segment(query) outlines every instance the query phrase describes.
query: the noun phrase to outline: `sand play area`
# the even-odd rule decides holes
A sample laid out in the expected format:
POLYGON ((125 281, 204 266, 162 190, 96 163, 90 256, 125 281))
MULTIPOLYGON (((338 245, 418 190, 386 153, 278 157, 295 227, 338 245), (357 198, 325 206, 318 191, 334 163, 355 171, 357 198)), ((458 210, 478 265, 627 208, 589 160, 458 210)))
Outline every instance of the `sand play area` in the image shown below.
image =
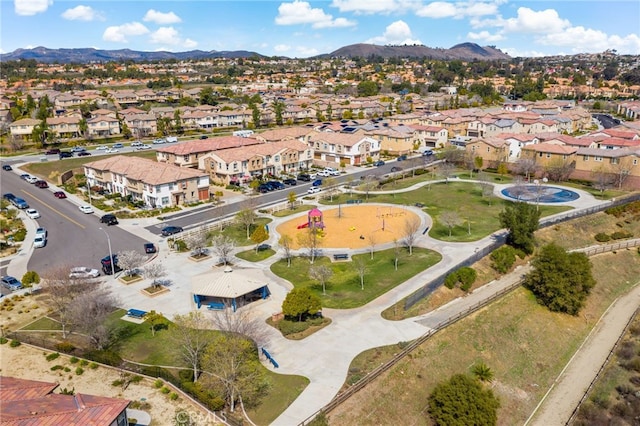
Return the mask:
MULTIPOLYGON (((407 208, 389 205, 368 204, 364 205, 352 205, 337 207, 322 206, 318 208, 322 214, 322 220, 324 224, 324 232, 320 240, 320 248, 347 248, 354 249, 370 247, 372 235, 376 245, 384 244, 403 239, 406 233, 407 222, 421 221, 417 214, 407 208)), ((275 228, 280 236, 287 235, 292 238, 292 249, 301 249, 296 236, 307 231, 307 228, 297 229, 308 221, 308 212, 280 225, 275 228)), ((423 228, 419 228, 421 233, 423 228)))

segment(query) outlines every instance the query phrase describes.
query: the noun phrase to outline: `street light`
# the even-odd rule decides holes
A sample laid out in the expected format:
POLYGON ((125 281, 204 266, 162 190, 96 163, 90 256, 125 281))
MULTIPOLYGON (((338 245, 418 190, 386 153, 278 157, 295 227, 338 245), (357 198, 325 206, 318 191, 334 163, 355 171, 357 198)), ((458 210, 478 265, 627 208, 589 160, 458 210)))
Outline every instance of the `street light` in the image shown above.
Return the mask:
POLYGON ((542 183, 541 182, 540 180, 536 179, 532 182, 535 184, 536 188, 536 210, 539 211, 539 202, 541 189, 541 185, 546 183, 549 181, 548 180, 545 176, 542 180, 542 183))
POLYGON ((115 275, 115 262, 113 258, 111 244, 110 238, 106 230, 101 227, 99 229, 103 231, 107 237, 109 254, 111 269, 112 275, 115 275))

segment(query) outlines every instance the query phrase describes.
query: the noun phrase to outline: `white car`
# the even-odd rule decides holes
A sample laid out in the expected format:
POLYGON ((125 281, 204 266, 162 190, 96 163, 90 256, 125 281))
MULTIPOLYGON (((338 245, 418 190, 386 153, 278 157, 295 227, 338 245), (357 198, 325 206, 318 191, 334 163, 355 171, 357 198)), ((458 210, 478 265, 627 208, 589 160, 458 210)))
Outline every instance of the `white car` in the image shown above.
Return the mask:
POLYGON ((136 150, 141 150, 150 149, 151 147, 152 146, 147 144, 144 144, 137 146, 136 150))
POLYGON ((109 153, 115 153, 119 152, 119 150, 115 148, 109 148, 104 152, 109 153))
POLYGON ((27 182, 33 184, 39 180, 37 177, 33 176, 30 176, 26 178, 26 180, 27 182))
POLYGON ((131 147, 138 147, 143 145, 141 141, 135 141, 131 143, 131 147))
POLYGON ((75 267, 70 270, 69 278, 96 278, 100 276, 100 272, 96 269, 85 267, 75 267))
POLYGON ((35 235, 36 237, 41 236, 46 239, 48 235, 47 231, 45 228, 41 227, 39 228, 37 228, 36 231, 35 235))
POLYGON ((37 219, 41 217, 39 213, 36 209, 30 208, 28 209, 26 209, 25 212, 29 218, 33 219, 37 219))
POLYGON ((321 192, 321 188, 319 187, 312 187, 307 190, 307 194, 315 194, 321 192))
POLYGON ((96 147, 95 150, 106 150, 109 148, 105 145, 103 145, 96 147))
POLYGON ((90 214, 94 213, 94 211, 92 207, 88 205, 81 205, 83 206, 79 206, 79 210, 82 212, 86 214, 90 214))
POLYGON ((47 240, 45 239, 47 238, 42 235, 36 235, 34 239, 34 245, 33 243, 34 248, 41 248, 45 247, 47 240))

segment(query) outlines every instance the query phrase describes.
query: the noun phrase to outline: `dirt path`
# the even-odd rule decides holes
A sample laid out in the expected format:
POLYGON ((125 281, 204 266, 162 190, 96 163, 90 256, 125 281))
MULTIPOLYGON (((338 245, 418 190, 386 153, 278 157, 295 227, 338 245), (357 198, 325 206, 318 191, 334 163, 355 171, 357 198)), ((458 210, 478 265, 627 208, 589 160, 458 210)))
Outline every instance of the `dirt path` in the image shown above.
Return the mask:
POLYGON ((640 305, 640 285, 636 285, 629 293, 616 300, 603 315, 585 341, 561 373, 554 384, 525 424, 534 426, 563 425, 567 423, 577 405, 606 359, 628 322, 640 305))

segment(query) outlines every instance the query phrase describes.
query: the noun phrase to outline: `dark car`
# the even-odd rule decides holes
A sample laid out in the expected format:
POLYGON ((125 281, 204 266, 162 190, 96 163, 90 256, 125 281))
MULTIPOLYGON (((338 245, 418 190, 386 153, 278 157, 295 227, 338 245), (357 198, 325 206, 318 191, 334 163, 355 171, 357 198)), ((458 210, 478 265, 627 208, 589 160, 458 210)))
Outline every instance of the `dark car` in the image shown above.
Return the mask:
POLYGON ((154 244, 152 243, 145 243, 144 246, 145 253, 149 254, 156 253, 157 250, 154 244))
POLYGON ((200 138, 201 140, 208 139, 208 136, 206 135, 201 135, 200 138))
POLYGON ((385 162, 381 160, 377 161, 372 164, 377 167, 385 165, 385 162))
POLYGON ((102 270, 105 275, 110 275, 115 272, 116 273, 121 271, 122 269, 119 267, 117 253, 112 255, 107 255, 101 259, 102 270))
POLYGON ((4 164, 2 167, 2 169, 6 171, 10 171, 13 170, 11 165, 7 164, 4 164))
POLYGON ((115 215, 113 214, 105 214, 100 218, 100 222, 109 225, 116 225, 119 223, 115 215))
POLYGON ((397 157, 397 161, 403 161, 407 160, 407 155, 399 155, 401 156, 397 157))
POLYGON ((277 181, 271 181, 267 183, 267 184, 271 186, 274 190, 278 190, 285 189, 285 185, 281 182, 277 181))
POLYGON ((78 152, 77 155, 78 157, 87 156, 91 156, 91 153, 86 151, 80 151, 82 152, 78 152))
POLYGON ((46 155, 55 155, 60 154, 61 150, 56 148, 57 149, 50 149, 45 152, 46 155))
POLYGON ((72 158, 73 156, 74 155, 70 152, 61 152, 59 153, 59 157, 60 159, 67 158, 72 158))
POLYGON ((63 199, 67 198, 65 192, 61 191, 56 191, 53 193, 56 198, 63 199))
POLYGON ((321 186, 322 184, 322 179, 315 179, 317 180, 313 181, 312 186, 317 187, 317 186, 321 186))
POLYGON ((34 185, 39 188, 47 188, 49 187, 48 183, 44 180, 37 180, 34 185))
POLYGON ((163 228, 161 232, 163 236, 168 236, 173 235, 179 233, 183 231, 183 228, 178 226, 168 226, 164 228, 163 228))
POLYGON ((402 170, 402 168, 400 167, 393 166, 395 167, 392 167, 390 171, 393 172, 398 172, 402 170))
POLYGON ((3 198, 8 201, 10 201, 10 202, 16 198, 16 196, 14 194, 10 193, 5 193, 4 195, 3 193, 3 198))
POLYGON ((297 181, 295 179, 289 178, 284 180, 283 179, 283 183, 287 185, 293 186, 297 185, 297 181))
POLYGON ((273 189, 270 185, 266 184, 260 184, 257 189, 258 192, 262 193, 266 193, 272 191, 273 189))
POLYGON ((309 174, 304 173, 297 175, 297 180, 308 182, 312 181, 311 180, 311 178, 309 174))

